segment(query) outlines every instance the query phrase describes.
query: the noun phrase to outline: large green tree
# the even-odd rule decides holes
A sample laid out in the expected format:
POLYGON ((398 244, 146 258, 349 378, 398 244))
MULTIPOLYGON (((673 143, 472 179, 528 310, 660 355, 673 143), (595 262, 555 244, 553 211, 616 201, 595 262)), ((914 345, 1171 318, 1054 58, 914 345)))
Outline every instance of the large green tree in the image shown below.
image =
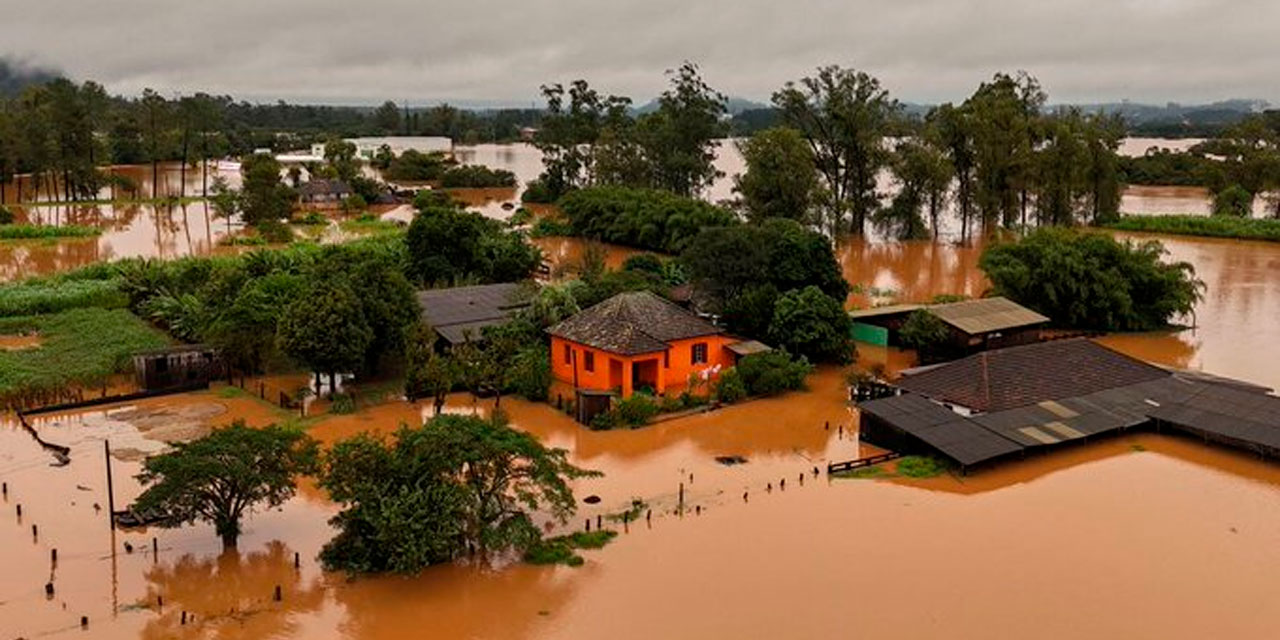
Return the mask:
POLYGON ((336 373, 359 371, 364 363, 374 336, 365 315, 361 298, 347 279, 318 280, 301 296, 286 307, 279 321, 278 334, 279 345, 286 354, 303 363, 317 374, 329 374, 330 389, 335 389, 336 373))
POLYGON ((775 302, 769 337, 775 345, 814 361, 849 362, 855 354, 851 334, 851 322, 841 302, 831 297, 814 285, 784 293, 775 302))
POLYGON ((741 199, 741 207, 748 220, 755 222, 774 217, 788 218, 807 225, 816 221, 815 208, 821 197, 819 180, 812 150, 801 134, 793 128, 779 127, 762 130, 738 144, 747 169, 734 178, 734 189, 741 199))
POLYGON ((881 86, 877 79, 864 72, 832 66, 820 67, 814 76, 804 78, 797 83, 789 82, 771 98, 781 112, 784 122, 802 132, 812 149, 814 160, 828 194, 826 212, 828 229, 834 236, 850 230, 862 234, 866 222, 879 206, 880 196, 876 188, 876 177, 887 161, 884 139, 898 111, 898 105, 881 86))
POLYGON ((403 427, 388 440, 367 433, 336 444, 326 457, 320 484, 343 509, 332 521, 340 533, 324 547, 321 557, 327 567, 357 573, 397 572, 410 574, 431 565, 450 562, 472 551, 493 554, 527 550, 541 540, 542 532, 530 516, 536 511, 564 522, 575 511, 576 501, 567 481, 594 474, 569 464, 565 450, 546 448, 534 436, 510 428, 503 420, 445 414, 417 428, 403 427))
POLYGON ((1120 242, 1107 234, 1065 229, 1040 229, 1014 242, 994 244, 986 249, 978 264, 992 283, 993 291, 1045 315, 1057 326, 1092 330, 1125 331, 1151 330, 1166 326, 1177 317, 1191 314, 1205 284, 1195 278, 1194 268, 1187 262, 1166 263, 1162 259, 1166 251, 1157 240, 1140 243, 1120 242))
POLYGON ((240 421, 191 442, 174 444, 174 450, 147 458, 137 479, 146 488, 133 505, 138 512, 157 512, 167 516, 163 526, 175 526, 200 521, 211 522, 226 548, 236 547, 244 514, 258 508, 275 508, 294 495, 296 476, 314 472, 317 460, 317 444, 300 431, 278 426, 250 428, 240 421))
POLYGON ((248 224, 258 226, 286 219, 291 213, 295 192, 281 181, 282 166, 273 156, 264 153, 251 155, 242 160, 241 171, 243 182, 241 193, 240 207, 244 221, 248 224))
POLYGON ((668 72, 671 85, 657 100, 657 110, 641 117, 636 124, 637 134, 650 168, 653 186, 687 197, 699 196, 721 174, 714 165, 717 141, 729 132, 722 118, 726 112, 726 97, 712 89, 702 78, 696 65, 686 61, 678 69, 668 72))

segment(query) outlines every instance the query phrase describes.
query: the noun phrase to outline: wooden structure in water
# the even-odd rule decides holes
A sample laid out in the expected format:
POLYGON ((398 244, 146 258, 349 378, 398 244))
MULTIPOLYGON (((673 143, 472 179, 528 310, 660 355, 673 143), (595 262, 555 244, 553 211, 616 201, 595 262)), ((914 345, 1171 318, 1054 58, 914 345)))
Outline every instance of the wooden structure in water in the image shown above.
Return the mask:
POLYGON ((221 370, 220 361, 215 350, 204 345, 182 345, 138 353, 133 356, 137 386, 145 393, 165 392, 207 388, 212 380, 219 376, 221 370))
POLYGON ((830 463, 827 466, 827 474, 852 471, 858 469, 872 466, 900 458, 903 454, 896 452, 888 452, 886 453, 847 461, 830 463))

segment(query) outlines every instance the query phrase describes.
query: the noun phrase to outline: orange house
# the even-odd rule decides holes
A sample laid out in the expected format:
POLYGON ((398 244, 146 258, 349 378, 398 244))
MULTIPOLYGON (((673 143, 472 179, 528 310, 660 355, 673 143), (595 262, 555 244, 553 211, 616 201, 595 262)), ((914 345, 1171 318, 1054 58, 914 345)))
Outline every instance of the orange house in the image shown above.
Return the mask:
POLYGON ((554 378, 580 389, 605 391, 618 389, 623 397, 629 397, 637 387, 650 387, 660 395, 669 387, 685 385, 692 374, 714 376, 720 369, 734 366, 737 357, 727 347, 739 341, 724 334, 719 328, 665 299, 648 292, 631 292, 618 295, 585 310, 550 328, 552 368, 554 378))

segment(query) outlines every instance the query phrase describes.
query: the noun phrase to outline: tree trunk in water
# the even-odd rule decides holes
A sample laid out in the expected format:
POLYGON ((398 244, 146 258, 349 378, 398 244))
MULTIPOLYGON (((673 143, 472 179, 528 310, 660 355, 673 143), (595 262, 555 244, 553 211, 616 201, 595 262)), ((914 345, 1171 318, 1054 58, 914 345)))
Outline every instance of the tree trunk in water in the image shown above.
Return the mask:
POLYGON ((330 390, 329 394, 331 399, 336 393, 336 373, 330 372, 329 377, 330 390))
POLYGON ((237 549, 238 535, 234 533, 222 533, 220 535, 223 545, 224 550, 237 549))
POLYGON ((153 154, 153 157, 151 162, 152 168, 152 178, 153 182, 152 187, 152 199, 154 200, 158 198, 158 163, 153 154))

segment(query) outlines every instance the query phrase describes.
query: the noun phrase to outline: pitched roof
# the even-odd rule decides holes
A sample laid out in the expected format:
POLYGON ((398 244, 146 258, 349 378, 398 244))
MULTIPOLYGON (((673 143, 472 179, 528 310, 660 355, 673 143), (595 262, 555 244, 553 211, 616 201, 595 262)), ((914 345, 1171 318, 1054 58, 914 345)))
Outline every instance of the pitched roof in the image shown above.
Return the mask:
POLYGON ((848 312, 849 317, 856 320, 868 318, 895 315, 907 313, 928 307, 927 305, 906 303, 867 308, 865 309, 856 309, 848 312))
POLYGON ((529 290, 516 282, 418 291, 417 297, 425 321, 442 337, 449 342, 455 344, 467 341, 467 336, 478 337, 484 327, 503 324, 517 311, 528 306, 531 298, 529 290))
POLYGON ((580 312, 548 329, 549 334, 598 349, 623 355, 633 355, 665 350, 671 341, 721 333, 720 329, 669 301, 647 291, 622 293, 580 312))
POLYGON ((1170 376, 1170 372, 1111 350, 1085 338, 1077 338, 1025 345, 983 352, 901 378, 898 386, 930 398, 986 412, 999 411, 1053 400, 1086 395, 1108 389, 1141 383, 1170 376))
POLYGON ((967 334, 972 335, 1036 325, 1048 322, 1049 318, 1002 297, 990 297, 937 305, 928 307, 928 311, 944 322, 967 334))
POLYGON ((346 182, 336 179, 331 180, 327 179, 317 178, 308 181, 298 187, 298 193, 304 197, 309 197, 323 195, 338 195, 349 194, 353 191, 346 182))

